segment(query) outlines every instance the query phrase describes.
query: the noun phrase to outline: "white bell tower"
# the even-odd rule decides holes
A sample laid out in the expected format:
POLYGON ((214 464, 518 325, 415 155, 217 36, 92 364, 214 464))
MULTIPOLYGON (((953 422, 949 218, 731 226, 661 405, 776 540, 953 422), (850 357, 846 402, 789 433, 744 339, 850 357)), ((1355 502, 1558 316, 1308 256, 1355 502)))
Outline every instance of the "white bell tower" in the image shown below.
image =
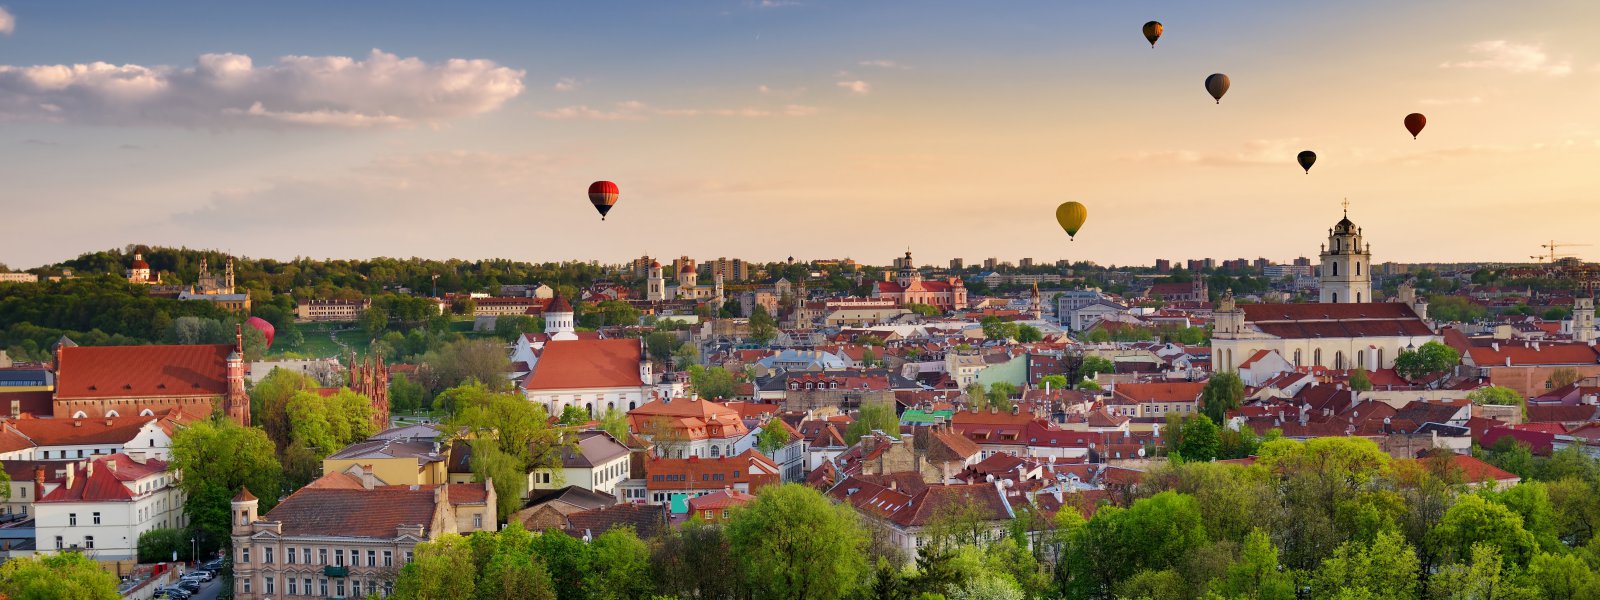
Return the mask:
POLYGON ((1361 229, 1348 219, 1348 200, 1344 201, 1345 217, 1329 231, 1328 241, 1321 250, 1320 303, 1372 303, 1370 247, 1363 244, 1361 229))

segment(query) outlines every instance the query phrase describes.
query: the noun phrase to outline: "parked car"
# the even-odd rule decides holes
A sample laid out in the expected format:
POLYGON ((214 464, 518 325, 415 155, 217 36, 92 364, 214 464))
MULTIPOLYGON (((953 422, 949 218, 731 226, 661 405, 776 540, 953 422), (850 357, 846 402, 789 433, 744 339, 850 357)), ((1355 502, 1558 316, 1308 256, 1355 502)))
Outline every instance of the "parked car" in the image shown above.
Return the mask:
POLYGON ((178 587, 168 587, 157 592, 156 598, 166 598, 172 600, 188 600, 194 595, 190 592, 178 587))
POLYGON ((192 593, 198 592, 203 582, 192 579, 182 579, 177 585, 179 588, 192 593))

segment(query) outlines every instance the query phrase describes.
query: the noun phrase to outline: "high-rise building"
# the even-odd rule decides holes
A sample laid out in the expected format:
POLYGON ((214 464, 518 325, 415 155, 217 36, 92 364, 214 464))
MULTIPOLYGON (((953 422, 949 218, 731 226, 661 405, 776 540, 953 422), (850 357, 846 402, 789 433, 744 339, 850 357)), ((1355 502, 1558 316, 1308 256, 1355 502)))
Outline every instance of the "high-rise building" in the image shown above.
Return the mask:
POLYGON ((1034 260, 1031 258, 1025 258, 1027 257, 1019 259, 1019 267, 1025 269, 1034 267, 1034 260))
POLYGON ((964 267, 964 260, 960 258, 952 258, 949 263, 950 270, 955 271, 961 271, 964 267))
POLYGON ((1311 260, 1306 257, 1297 257, 1293 262, 1293 266, 1301 266, 1308 267, 1312 266, 1311 260))
POLYGON ((998 263, 998 259, 993 257, 984 259, 983 264, 984 270, 989 271, 993 271, 997 269, 998 263))
POLYGON ((681 275, 684 271, 686 265, 691 273, 697 273, 697 267, 695 261, 685 256, 681 256, 673 260, 672 267, 672 273, 681 280, 681 275))
POLYGON ((749 263, 741 259, 735 258, 731 259, 722 257, 712 260, 706 260, 703 264, 709 271, 708 275, 714 277, 719 274, 727 281, 745 281, 750 279, 750 268, 749 263))
POLYGON ((1205 266, 1205 261, 1198 259, 1190 259, 1186 261, 1187 269, 1193 272, 1200 272, 1205 266))
POLYGON ((1168 259, 1157 259, 1155 262, 1155 270, 1160 273, 1165 273, 1171 271, 1172 262, 1168 259))
POLYGON ((1261 271, 1273 263, 1263 257, 1255 260, 1254 262, 1254 266, 1257 271, 1261 271))

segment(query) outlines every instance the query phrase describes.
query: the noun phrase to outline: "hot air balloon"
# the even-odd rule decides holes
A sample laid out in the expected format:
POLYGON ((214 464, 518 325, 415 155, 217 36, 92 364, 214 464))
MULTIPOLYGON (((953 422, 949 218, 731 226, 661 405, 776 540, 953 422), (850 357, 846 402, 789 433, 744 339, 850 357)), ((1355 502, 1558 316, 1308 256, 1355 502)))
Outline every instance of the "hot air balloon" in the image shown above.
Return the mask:
POLYGON ((1206 78, 1205 82, 1205 86, 1207 90, 1220 105, 1220 98, 1228 91, 1230 85, 1230 80, 1228 76, 1220 73, 1215 73, 1206 78))
POLYGON ((1069 239, 1075 240, 1075 235, 1084 223, 1087 215, 1086 206, 1073 200, 1059 205, 1056 211, 1056 219, 1064 231, 1069 235, 1069 239))
POLYGON ((265 339, 267 348, 271 347, 275 338, 275 328, 267 321, 258 317, 251 317, 245 321, 245 324, 261 332, 265 339))
POLYGON ((1304 150, 1297 155, 1298 164, 1303 167, 1308 175, 1309 169, 1313 166, 1317 158, 1315 152, 1308 150, 1304 150))
POLYGON ((1143 25, 1142 31, 1144 36, 1149 42, 1153 48, 1165 29, 1159 21, 1150 21, 1143 25))
POLYGON ((604 220, 608 212, 618 200, 619 190, 617 185, 609 181, 596 181, 589 186, 588 195, 594 207, 604 220))
POLYGON ((1426 117, 1420 113, 1411 113, 1405 117, 1404 122, 1406 129, 1412 134, 1415 140, 1420 131, 1426 126, 1426 117))

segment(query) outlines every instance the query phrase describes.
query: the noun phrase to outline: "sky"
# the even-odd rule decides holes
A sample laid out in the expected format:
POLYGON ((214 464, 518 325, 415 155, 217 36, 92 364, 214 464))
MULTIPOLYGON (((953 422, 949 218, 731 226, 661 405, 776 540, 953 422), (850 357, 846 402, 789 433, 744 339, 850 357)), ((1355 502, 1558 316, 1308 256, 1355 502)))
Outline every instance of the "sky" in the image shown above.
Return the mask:
MULTIPOLYGON (((1600 4, 1591 0, 1513 2, 1479 0, 1287 2, 717 0, 451 3, 415 2, 132 3, 0 0, 0 262, 23 269, 127 244, 189 246, 278 259, 400 257, 623 261, 635 257, 843 258, 883 265, 910 247, 920 264, 942 264, 951 257, 1091 261, 1104 265, 1150 264, 1159 259, 1315 256, 1346 199, 1378 262, 1526 261, 1551 241, 1599 243, 1600 73, 1600 4), (622 199, 603 223, 587 202, 586 186, 601 178, 618 183, 622 199), (1069 199, 1088 205, 1088 223, 1071 243, 1053 221, 1054 208, 1069 199), (1233 85, 1219 105, 1203 90, 1205 77, 1228 73, 1233 85), (1401 124, 1407 113, 1425 112, 1429 126, 1414 141, 1401 124), (1153 50, 1139 32, 1153 18, 1167 30, 1153 50), (1304 148, 1319 154, 1309 175, 1294 163, 1304 148)), ((1599 246, 1565 249, 1593 261, 1599 246)))

